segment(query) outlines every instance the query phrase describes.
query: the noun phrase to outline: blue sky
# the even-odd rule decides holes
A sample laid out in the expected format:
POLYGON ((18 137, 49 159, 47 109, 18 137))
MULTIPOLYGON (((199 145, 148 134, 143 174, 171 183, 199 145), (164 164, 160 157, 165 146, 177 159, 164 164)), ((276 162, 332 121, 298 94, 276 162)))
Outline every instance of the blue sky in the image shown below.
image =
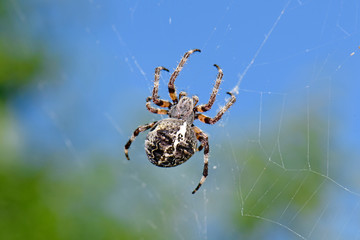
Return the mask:
MULTIPOLYGON (((231 110, 232 120, 255 122, 254 128, 258 128, 258 120, 251 117, 259 113, 260 95, 265 94, 266 98, 264 106, 277 113, 283 106, 283 100, 290 109, 284 112, 285 117, 296 113, 290 106, 312 107, 314 99, 325 102, 322 110, 325 118, 337 116, 335 121, 341 122, 345 132, 341 137, 352 146, 356 145, 359 132, 357 107, 359 80, 359 18, 358 13, 359 5, 358 1, 254 1, 248 2, 228 1, 221 4, 209 1, 105 1, 81 1, 76 3, 34 4, 34 14, 25 17, 37 37, 44 38, 60 59, 59 73, 49 81, 49 89, 55 86, 54 93, 46 91, 46 108, 61 115, 70 113, 88 119, 85 124, 107 126, 109 120, 103 116, 105 112, 119 121, 119 117, 132 110, 149 119, 155 116, 145 113, 144 99, 151 93, 154 68, 161 65, 173 70, 184 53, 189 49, 200 48, 203 52, 193 55, 176 82, 177 88, 199 96, 202 103, 207 100, 216 76, 216 70, 212 65, 216 63, 224 69, 224 79, 216 107, 224 104, 225 92, 233 89, 241 80, 238 102, 231 110)), ((163 72, 160 88, 160 95, 167 98, 166 85, 170 74, 163 72)), ((21 7, 15 6, 15 11, 21 16, 21 7)), ((19 21, 20 28, 26 23, 19 21)))

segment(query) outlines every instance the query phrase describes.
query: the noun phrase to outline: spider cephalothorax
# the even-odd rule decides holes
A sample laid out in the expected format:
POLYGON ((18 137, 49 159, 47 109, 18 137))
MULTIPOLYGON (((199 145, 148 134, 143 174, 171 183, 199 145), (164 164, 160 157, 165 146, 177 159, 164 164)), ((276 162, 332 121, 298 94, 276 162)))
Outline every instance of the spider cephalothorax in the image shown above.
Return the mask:
POLYGON ((139 133, 150 129, 145 141, 145 150, 150 162, 160 167, 173 167, 181 164, 186 161, 197 151, 204 149, 204 165, 203 176, 195 189, 192 193, 196 192, 204 182, 208 174, 208 155, 209 151, 208 136, 192 123, 197 119, 208 124, 215 124, 236 100, 235 96, 229 92, 228 93, 231 97, 224 107, 220 110, 213 119, 200 113, 210 110, 216 98, 223 74, 219 66, 213 65, 218 69, 218 73, 214 88, 207 104, 197 105, 198 101, 198 97, 194 96, 190 98, 185 92, 180 92, 177 97, 174 83, 176 78, 186 62, 189 56, 194 52, 200 52, 199 48, 186 52, 175 70, 172 74, 168 86, 169 93, 172 103, 170 101, 159 99, 158 92, 160 73, 161 70, 169 71, 163 67, 157 67, 155 70, 155 78, 152 96, 147 98, 146 107, 150 112, 158 114, 167 114, 169 118, 143 125, 137 128, 125 146, 125 155, 129 161, 128 150, 131 144, 139 133), (151 100, 155 104, 166 109, 155 108, 151 106, 151 100), (197 149, 197 139, 201 144, 197 149))

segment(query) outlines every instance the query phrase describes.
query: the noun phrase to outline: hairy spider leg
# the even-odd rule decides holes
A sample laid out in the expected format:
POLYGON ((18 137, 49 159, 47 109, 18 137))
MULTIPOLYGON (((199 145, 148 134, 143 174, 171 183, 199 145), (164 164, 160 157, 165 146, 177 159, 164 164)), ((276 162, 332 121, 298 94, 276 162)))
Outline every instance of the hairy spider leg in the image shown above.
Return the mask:
POLYGON ((193 126, 193 129, 195 133, 198 140, 200 141, 201 145, 204 149, 204 162, 203 175, 201 178, 199 183, 195 189, 193 190, 192 194, 196 193, 201 186, 205 181, 208 175, 208 167, 209 149, 208 136, 199 128, 195 126, 193 126))
POLYGON ((169 70, 164 67, 160 66, 160 67, 155 68, 155 73, 154 86, 152 94, 152 99, 154 103, 155 104, 161 107, 169 107, 172 105, 171 102, 167 101, 168 100, 159 99, 158 92, 159 87, 160 71, 163 70, 169 72, 169 70))
POLYGON ((135 139, 138 135, 138 134, 151 128, 158 122, 156 121, 151 123, 139 126, 133 133, 131 137, 125 145, 124 149, 126 158, 129 160, 130 160, 128 153, 128 149, 129 149, 131 144, 135 139))
POLYGON ((151 112, 157 114, 168 114, 168 110, 164 109, 156 108, 152 107, 151 104, 152 97, 148 97, 146 100, 146 108, 151 112))
POLYGON ((172 74, 169 81, 168 85, 168 89, 170 97, 175 104, 178 102, 175 86, 174 84, 175 80, 182 69, 187 60, 192 53, 197 52, 202 52, 198 49, 194 49, 185 53, 180 62, 175 70, 172 74))
POLYGON ((213 90, 210 96, 210 98, 207 104, 204 104, 196 106, 196 108, 195 108, 197 112, 205 112, 211 109, 212 106, 216 99, 217 94, 221 83, 222 82, 223 72, 221 68, 218 65, 214 64, 214 66, 218 69, 218 73, 217 78, 214 85, 213 90))
POLYGON ((213 124, 220 120, 223 115, 236 101, 236 98, 233 93, 227 92, 231 97, 224 107, 220 110, 214 118, 212 118, 202 114, 198 114, 194 117, 197 119, 207 124, 213 124))

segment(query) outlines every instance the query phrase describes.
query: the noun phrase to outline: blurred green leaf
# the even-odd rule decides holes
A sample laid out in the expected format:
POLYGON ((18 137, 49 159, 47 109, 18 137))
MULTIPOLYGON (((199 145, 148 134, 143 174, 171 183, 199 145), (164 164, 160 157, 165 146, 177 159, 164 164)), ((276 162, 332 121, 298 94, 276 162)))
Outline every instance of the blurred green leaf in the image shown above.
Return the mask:
MULTIPOLYGON (((33 81, 35 76, 41 72, 43 65, 44 58, 41 52, 39 51, 28 52, 21 50, 21 47, 14 45, 10 44, 6 44, 0 41, 0 99, 4 99, 15 94, 18 91, 33 81)), ((8 41, 12 41, 9 38, 8 41)))
POLYGON ((111 190, 116 182, 114 178, 115 174, 111 169, 110 165, 95 165, 84 170, 69 171, 67 177, 55 176, 53 167, 49 166, 38 168, 32 167, 17 161, 17 164, 4 164, 0 161, 0 210, 1 214, 0 223, 0 239, 124 239, 159 239, 159 234, 155 231, 137 231, 131 224, 115 217, 106 205, 111 190))

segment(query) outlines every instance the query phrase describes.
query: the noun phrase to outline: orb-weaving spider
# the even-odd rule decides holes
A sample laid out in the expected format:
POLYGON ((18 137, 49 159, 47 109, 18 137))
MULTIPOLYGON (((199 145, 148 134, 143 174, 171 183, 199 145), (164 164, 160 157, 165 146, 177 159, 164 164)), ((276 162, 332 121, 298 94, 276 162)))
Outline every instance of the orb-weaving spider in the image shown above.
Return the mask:
POLYGON ((150 162, 160 167, 173 167, 181 164, 186 161, 197 151, 204 149, 204 162, 203 175, 199 183, 193 192, 193 194, 199 189, 206 179, 208 172, 208 159, 209 149, 208 136, 192 123, 197 119, 208 124, 213 124, 220 120, 222 116, 236 100, 235 96, 231 93, 227 92, 231 97, 224 107, 218 112, 213 119, 200 113, 210 110, 216 98, 223 75, 221 68, 218 65, 214 64, 218 71, 217 78, 209 100, 207 104, 197 105, 199 98, 196 96, 188 97, 186 92, 180 92, 178 98, 176 92, 174 82, 190 55, 195 52, 200 52, 200 49, 194 49, 185 53, 177 67, 171 76, 168 85, 168 89, 172 104, 170 101, 159 99, 158 93, 160 74, 161 70, 170 71, 164 67, 156 67, 154 85, 152 96, 147 98, 146 103, 146 107, 150 112, 158 114, 167 114, 169 118, 139 126, 133 133, 131 137, 125 146, 125 156, 129 160, 128 150, 138 134, 149 129, 150 130, 145 141, 145 149, 150 162), (151 100, 158 106, 166 109, 155 108, 151 106, 151 100), (197 139, 201 144, 197 149, 197 139))

